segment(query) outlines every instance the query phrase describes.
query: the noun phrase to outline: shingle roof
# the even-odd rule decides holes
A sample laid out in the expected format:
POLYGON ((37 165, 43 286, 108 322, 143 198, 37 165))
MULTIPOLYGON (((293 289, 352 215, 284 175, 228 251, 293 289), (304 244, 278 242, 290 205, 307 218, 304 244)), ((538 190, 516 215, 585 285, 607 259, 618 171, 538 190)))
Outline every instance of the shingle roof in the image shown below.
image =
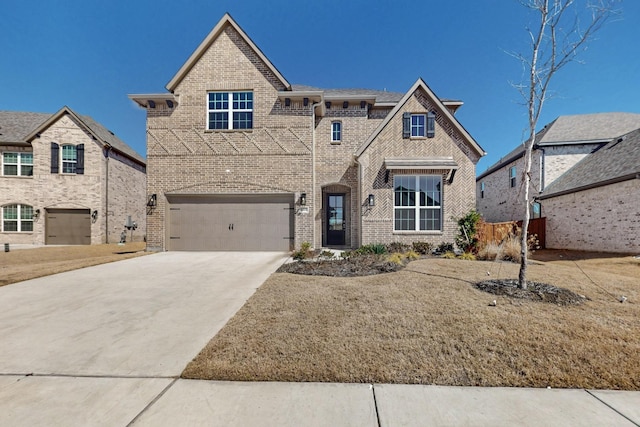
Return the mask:
MULTIPOLYGON (((630 132, 635 129, 640 128, 640 114, 614 112, 612 113, 601 113, 560 116, 546 126, 536 134, 536 144, 544 145, 549 144, 568 144, 581 142, 586 143, 599 143, 607 141, 630 132)), ((476 178, 480 179, 503 167, 522 155, 525 149, 523 142, 491 166, 476 178)))
POLYGON ((49 118, 51 114, 41 113, 6 111, 0 111, 0 143, 25 143, 26 136, 49 118))
POLYGON ((331 89, 319 88, 311 86, 294 84, 291 89, 294 91, 323 91, 327 97, 354 96, 375 97, 377 102, 397 102, 401 100, 404 95, 403 93, 394 92, 390 92, 382 90, 378 90, 355 88, 335 88, 331 89))
POLYGON ((101 140, 121 152, 144 164, 146 163, 144 158, 139 155, 139 154, 123 141, 119 139, 116 135, 97 122, 89 116, 81 115, 77 115, 89 129, 101 140))
POLYGON ((637 177, 640 172, 640 128, 615 139, 597 151, 583 159, 548 186, 540 198, 543 199, 584 189, 637 177))

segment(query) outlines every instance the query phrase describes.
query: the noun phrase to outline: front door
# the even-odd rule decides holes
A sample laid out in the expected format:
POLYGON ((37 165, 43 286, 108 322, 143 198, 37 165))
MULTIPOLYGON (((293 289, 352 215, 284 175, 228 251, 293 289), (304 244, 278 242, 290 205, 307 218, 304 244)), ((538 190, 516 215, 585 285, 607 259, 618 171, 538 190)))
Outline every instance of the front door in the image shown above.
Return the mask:
POLYGON ((327 211, 327 246, 344 246, 345 244, 346 225, 344 205, 345 199, 345 194, 328 194, 327 211))

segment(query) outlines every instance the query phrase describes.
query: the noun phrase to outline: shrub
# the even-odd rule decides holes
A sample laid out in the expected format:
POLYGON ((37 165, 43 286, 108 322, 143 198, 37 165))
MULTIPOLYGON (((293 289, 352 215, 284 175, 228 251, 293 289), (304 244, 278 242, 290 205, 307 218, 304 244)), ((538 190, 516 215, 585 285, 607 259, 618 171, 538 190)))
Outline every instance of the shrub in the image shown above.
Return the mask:
POLYGON ((503 241, 500 246, 501 248, 502 259, 518 263, 521 261, 521 245, 520 238, 519 234, 510 233, 503 241))
POLYGON ((476 256, 473 253, 469 252, 465 252, 459 256, 460 259, 474 261, 476 260, 476 256))
POLYGON ((384 244, 367 244, 369 245, 364 245, 357 249, 355 252, 359 254, 378 254, 378 255, 387 253, 387 250, 384 244))
POLYGON ((405 252, 404 256, 408 259, 406 260, 412 261, 420 258, 420 254, 412 250, 408 250, 410 251, 405 252))
POLYGON ((311 257, 312 256, 311 245, 309 242, 303 242, 300 249, 296 251, 293 252, 292 256, 294 260, 300 261, 311 257))
POLYGON ((439 254, 443 254, 449 252, 454 252, 454 245, 451 243, 442 242, 441 244, 437 246, 435 252, 439 254))
POLYGON ((478 225, 482 219, 481 214, 473 209, 464 216, 457 220, 458 226, 458 234, 456 235, 455 242, 458 248, 465 252, 477 253, 479 241, 478 236, 478 225))
POLYGON ((418 253, 423 255, 427 255, 431 253, 432 248, 432 244, 427 242, 413 242, 412 245, 414 251, 418 253))
POLYGON ((394 242, 387 244, 386 247, 387 252, 392 253, 402 253, 406 252, 411 248, 410 245, 399 242, 394 242))
POLYGON ((452 251, 446 251, 445 253, 444 251, 443 257, 447 259, 455 259, 456 257, 455 253, 452 251))
POLYGON ((324 258, 330 259, 334 258, 335 254, 331 251, 327 250, 323 250, 319 255, 319 257, 324 258))
POLYGON ((403 255, 400 253, 393 253, 387 257, 387 261, 398 265, 402 265, 403 263, 403 255))
POLYGON ((481 260, 490 260, 490 261, 502 259, 501 254, 502 249, 501 246, 494 242, 490 242, 480 249, 476 257, 481 260))

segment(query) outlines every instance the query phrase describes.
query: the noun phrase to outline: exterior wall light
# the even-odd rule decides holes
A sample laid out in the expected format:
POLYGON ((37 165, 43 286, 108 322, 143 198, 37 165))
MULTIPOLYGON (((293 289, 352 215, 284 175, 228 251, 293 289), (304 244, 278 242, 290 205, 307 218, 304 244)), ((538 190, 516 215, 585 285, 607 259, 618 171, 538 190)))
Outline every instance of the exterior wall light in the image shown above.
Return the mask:
POLYGON ((368 199, 368 206, 375 206, 375 198, 374 194, 369 194, 368 199))
POLYGON ((300 197, 299 202, 301 206, 305 206, 306 205, 307 197, 306 193, 301 193, 300 197))
POLYGON ((98 214, 98 211, 97 210, 93 210, 91 214, 91 218, 93 222, 95 222, 97 218, 98 214))
POLYGON ((156 206, 157 204, 157 197, 155 193, 153 194, 151 194, 147 203, 147 206, 152 208, 156 206))
POLYGON ((40 209, 36 209, 33 213, 33 219, 36 220, 39 218, 40 214, 40 209))

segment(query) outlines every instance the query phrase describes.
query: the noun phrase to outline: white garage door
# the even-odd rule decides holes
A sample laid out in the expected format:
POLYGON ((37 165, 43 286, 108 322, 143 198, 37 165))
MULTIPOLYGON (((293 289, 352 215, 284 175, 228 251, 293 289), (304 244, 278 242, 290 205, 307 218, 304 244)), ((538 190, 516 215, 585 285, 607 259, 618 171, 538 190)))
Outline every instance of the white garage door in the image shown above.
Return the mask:
POLYGON ((166 196, 169 202, 168 219, 168 250, 177 251, 290 251, 293 240, 293 194, 278 194, 276 195, 210 195, 166 196))

